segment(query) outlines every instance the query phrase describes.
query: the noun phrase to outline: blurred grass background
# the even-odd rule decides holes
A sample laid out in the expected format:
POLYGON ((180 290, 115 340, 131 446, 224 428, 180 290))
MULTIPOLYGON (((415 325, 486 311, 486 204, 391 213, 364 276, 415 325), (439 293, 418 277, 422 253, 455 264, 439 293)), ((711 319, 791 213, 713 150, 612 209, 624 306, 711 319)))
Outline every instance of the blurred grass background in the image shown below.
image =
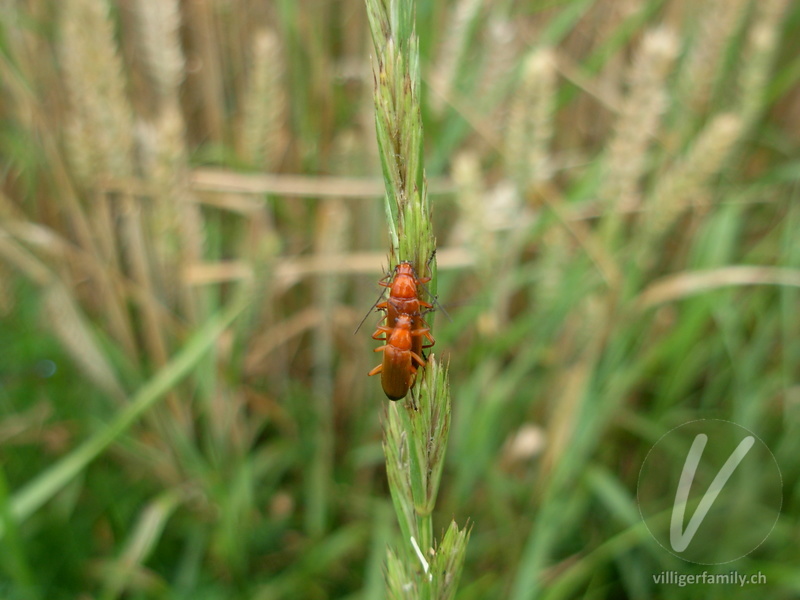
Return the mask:
MULTIPOLYGON (((383 392, 366 374, 376 360, 368 332, 351 332, 376 297, 387 248, 373 115, 369 36, 363 2, 216 0, 6 0, 0 3, 0 157, 0 597, 9 599, 136 598, 382 598, 385 546, 397 540, 380 445, 383 392)), ((797 534, 800 445, 798 175, 800 171, 800 6, 787 0, 650 0, 418 1, 427 172, 439 247, 439 300, 453 320, 435 319, 436 355, 449 360, 453 403, 452 434, 434 523, 438 533, 453 518, 474 524, 458 598, 750 598, 753 588, 654 586, 652 576, 668 568, 691 573, 717 569, 683 563, 660 548, 642 526, 635 498, 638 470, 651 445, 673 426, 702 416, 730 419, 757 432, 775 454, 784 478, 783 514, 770 538, 734 568, 767 575, 759 598, 799 597, 797 534)))

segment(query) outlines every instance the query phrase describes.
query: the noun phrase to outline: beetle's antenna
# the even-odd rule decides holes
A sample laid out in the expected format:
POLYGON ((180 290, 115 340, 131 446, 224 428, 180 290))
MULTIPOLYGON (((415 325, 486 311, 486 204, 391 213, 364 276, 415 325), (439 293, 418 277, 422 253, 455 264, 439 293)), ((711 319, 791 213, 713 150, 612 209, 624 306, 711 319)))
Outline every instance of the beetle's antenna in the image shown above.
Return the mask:
MULTIPOLYGON (((424 284, 419 284, 419 287, 423 289, 431 300, 433 305, 440 310, 441 310, 444 315, 448 320, 451 324, 453 321, 448 312, 444 308, 438 301, 438 296, 432 296, 430 292, 424 284)), ((433 310, 432 308, 428 311, 433 310)))
POLYGON ((380 295, 367 312, 362 319, 354 332, 354 335, 357 334, 361 327, 383 297, 385 290, 381 290, 380 295))

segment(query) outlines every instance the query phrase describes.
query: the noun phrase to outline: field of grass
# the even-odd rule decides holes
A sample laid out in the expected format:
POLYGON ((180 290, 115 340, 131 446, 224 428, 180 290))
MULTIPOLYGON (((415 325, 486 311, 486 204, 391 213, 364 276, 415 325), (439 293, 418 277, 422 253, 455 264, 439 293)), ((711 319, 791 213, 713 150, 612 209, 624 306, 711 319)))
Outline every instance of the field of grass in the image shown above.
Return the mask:
MULTIPOLYGON (((398 524, 387 480, 382 438, 391 410, 377 378, 365 376, 380 360, 371 337, 378 314, 352 334, 377 297, 391 256, 382 168, 408 166, 411 154, 378 152, 374 86, 384 84, 363 0, 3 0, 0 11, 0 600, 145 599, 375 599, 387 597, 387 547, 405 559, 411 598, 434 598, 398 524)), ((470 531, 457 600, 800 598, 798 535, 800 496, 800 4, 785 0, 416 0, 424 164, 436 246, 438 310, 430 314, 438 364, 449 365, 449 439, 431 526, 438 541, 453 520, 470 531), (779 518, 765 542, 742 559, 717 566, 686 562, 660 546, 644 525, 636 496, 640 470, 654 444, 672 428, 697 419, 729 420, 757 434, 774 455, 782 480, 779 518), (658 584, 653 577, 668 570, 687 575, 735 571, 767 579, 751 586, 658 584)), ((683 463, 687 449, 675 447, 664 477, 683 463)), ((728 544, 731 532, 699 530, 698 536, 728 544)), ((412 0, 369 0, 373 5, 410 8, 412 0)))

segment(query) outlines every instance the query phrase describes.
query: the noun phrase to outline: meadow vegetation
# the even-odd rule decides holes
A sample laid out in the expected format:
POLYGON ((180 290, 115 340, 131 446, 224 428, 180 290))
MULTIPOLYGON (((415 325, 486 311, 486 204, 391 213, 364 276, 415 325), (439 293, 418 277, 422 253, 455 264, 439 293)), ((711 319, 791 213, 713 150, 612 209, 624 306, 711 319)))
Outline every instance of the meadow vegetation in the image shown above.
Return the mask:
MULTIPOLYGON (((800 468, 800 257, 798 191, 800 172, 800 5, 789 0, 416 0, 420 112, 403 122, 412 152, 389 153, 376 135, 375 85, 385 85, 364 1, 5 0, 0 9, 0 599, 379 599, 419 567, 397 524, 384 462, 383 433, 402 444, 378 381, 365 375, 376 363, 370 334, 378 314, 353 335, 391 261, 430 256, 395 230, 388 161, 407 171, 432 211, 437 299, 451 317, 431 313, 436 360, 449 371, 449 439, 433 513, 424 517, 427 539, 456 541, 450 523, 470 532, 457 593, 457 600, 508 598, 515 600, 688 598, 699 590, 654 584, 652 575, 666 570, 765 573, 758 597, 780 599, 800 595, 796 533, 800 468), (637 476, 647 452, 668 429, 697 418, 728 419, 757 432, 774 454, 784 477, 782 516, 763 546, 734 565, 692 566, 664 551, 645 530, 636 504, 637 476)), ((702 587, 704 598, 751 598, 753 588, 702 587)), ((368 0, 372 6, 410 6, 398 0, 368 0)))

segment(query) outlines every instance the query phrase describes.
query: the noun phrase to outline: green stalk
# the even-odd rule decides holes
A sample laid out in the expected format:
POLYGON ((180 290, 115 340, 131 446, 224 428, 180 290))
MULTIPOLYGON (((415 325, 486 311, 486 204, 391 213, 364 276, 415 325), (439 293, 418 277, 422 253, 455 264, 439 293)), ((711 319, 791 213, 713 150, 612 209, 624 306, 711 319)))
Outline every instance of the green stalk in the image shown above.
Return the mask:
MULTIPOLYGON (((434 541, 432 516, 439 487, 450 425, 451 405, 447 370, 430 354, 427 366, 418 372, 416 384, 404 402, 389 405, 384 423, 384 447, 390 491, 403 538, 400 553, 389 550, 386 573, 387 593, 390 598, 450 599, 454 596, 463 562, 469 533, 452 522, 439 544, 434 541)), ((415 2, 411 0, 365 0, 376 56, 375 89, 376 127, 380 157, 386 188, 385 204, 390 237, 390 269, 402 261, 411 262, 419 275, 432 277, 426 289, 434 296, 437 288, 436 247, 423 164, 423 140, 421 114, 418 40, 415 30, 415 2)))

